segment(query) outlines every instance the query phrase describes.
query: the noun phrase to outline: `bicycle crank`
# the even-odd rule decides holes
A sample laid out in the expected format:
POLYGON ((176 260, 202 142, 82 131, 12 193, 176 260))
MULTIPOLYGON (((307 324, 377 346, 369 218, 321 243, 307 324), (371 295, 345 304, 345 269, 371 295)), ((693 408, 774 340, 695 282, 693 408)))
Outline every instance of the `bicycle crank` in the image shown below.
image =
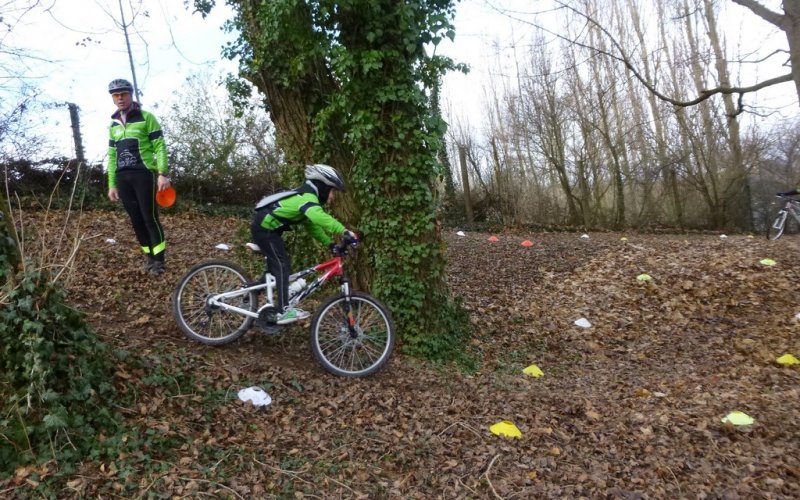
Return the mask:
POLYGON ((264 332, 270 335, 274 335, 280 332, 283 328, 281 325, 277 325, 278 308, 266 305, 259 308, 259 315, 256 321, 256 326, 264 332))

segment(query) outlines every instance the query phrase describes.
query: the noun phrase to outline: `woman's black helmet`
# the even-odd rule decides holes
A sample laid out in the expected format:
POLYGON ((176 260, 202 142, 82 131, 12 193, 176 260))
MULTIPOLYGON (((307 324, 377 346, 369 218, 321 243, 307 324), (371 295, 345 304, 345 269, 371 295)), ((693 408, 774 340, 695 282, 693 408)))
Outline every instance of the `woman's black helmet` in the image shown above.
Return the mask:
POLYGON ((133 93, 133 86, 128 80, 122 79, 114 79, 109 83, 108 90, 110 94, 121 92, 126 92, 133 93))

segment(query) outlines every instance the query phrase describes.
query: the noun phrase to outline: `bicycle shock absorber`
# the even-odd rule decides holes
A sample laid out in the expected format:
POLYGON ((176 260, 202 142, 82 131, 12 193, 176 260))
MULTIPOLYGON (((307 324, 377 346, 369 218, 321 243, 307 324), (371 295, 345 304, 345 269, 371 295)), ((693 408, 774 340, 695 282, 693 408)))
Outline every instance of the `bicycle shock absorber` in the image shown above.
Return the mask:
POLYGON ((345 309, 345 317, 347 322, 347 326, 351 337, 356 338, 357 336, 357 332, 355 328, 355 319, 353 313, 350 290, 349 285, 349 281, 343 281, 341 289, 345 297, 344 305, 345 309))

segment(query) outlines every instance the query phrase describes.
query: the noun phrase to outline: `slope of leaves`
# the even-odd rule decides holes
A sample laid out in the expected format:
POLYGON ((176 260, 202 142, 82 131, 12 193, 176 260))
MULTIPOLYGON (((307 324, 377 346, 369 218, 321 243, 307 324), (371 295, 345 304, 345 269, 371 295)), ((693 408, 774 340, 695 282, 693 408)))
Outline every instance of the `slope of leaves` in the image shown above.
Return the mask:
POLYGON ((448 235, 448 283, 469 309, 476 333, 469 349, 480 362, 477 373, 463 374, 452 368, 432 368, 398 354, 380 374, 360 381, 331 377, 312 361, 304 325, 275 337, 252 331, 232 345, 213 349, 184 339, 170 316, 170 293, 183 272, 201 259, 233 256, 214 249, 216 243, 236 244, 244 220, 166 215, 169 273, 153 279, 140 272, 140 259, 124 213, 86 213, 83 230, 95 239, 81 251, 79 269, 70 284, 71 298, 85 312, 103 340, 128 354, 113 383, 128 400, 123 410, 130 433, 107 438, 108 454, 86 458, 77 472, 60 471, 56 464, 24 469, 0 485, 3 495, 26 497, 45 482, 61 497, 211 495, 235 498, 293 497, 376 498, 461 498, 668 497, 783 498, 793 496, 800 485, 798 368, 778 366, 773 360, 784 353, 800 355, 795 288, 798 278, 798 239, 790 237, 774 242, 742 236, 674 235, 594 234, 587 241, 576 234, 508 234, 489 244, 486 234, 448 235), (259 409, 237 401, 238 389, 258 384, 273 396, 272 405, 259 409), (756 418, 756 425, 737 429, 719 421, 732 410, 741 410, 756 418), (496 437, 487 428, 500 420, 510 420, 523 432, 520 439, 496 437), (546 373, 539 380, 524 376, 521 370, 534 362, 546 373), (593 324, 586 330, 573 325, 582 316, 593 324), (771 268, 758 262, 767 256, 778 263, 771 268), (654 277, 649 283, 636 280, 642 272, 654 277), (518 244, 525 238, 535 242, 529 249, 518 244))

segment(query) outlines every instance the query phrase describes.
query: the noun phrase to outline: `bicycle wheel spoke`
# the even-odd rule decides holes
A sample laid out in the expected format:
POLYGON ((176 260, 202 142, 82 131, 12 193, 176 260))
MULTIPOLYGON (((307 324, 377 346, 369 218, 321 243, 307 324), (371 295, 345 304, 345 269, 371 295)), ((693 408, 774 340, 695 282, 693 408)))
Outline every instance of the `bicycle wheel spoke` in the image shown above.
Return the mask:
POLYGON ((312 326, 312 349, 317 358, 329 372, 342 376, 359 377, 369 375, 381 368, 387 361, 394 343, 394 332, 387 313, 375 299, 364 294, 355 292, 348 304, 342 296, 331 300, 320 312, 312 326), (346 312, 349 305, 354 324, 350 328, 346 312))
MULTIPOLYGON (((181 280, 176 291, 173 306, 173 314, 180 328, 187 336, 202 343, 215 344, 230 342, 243 334, 253 321, 250 317, 209 303, 209 298, 238 290, 245 286, 249 281, 244 271, 232 264, 222 261, 212 261, 194 267, 181 280)), ((239 294, 219 301, 245 310, 254 311, 256 305, 255 292, 243 292, 239 294)))

